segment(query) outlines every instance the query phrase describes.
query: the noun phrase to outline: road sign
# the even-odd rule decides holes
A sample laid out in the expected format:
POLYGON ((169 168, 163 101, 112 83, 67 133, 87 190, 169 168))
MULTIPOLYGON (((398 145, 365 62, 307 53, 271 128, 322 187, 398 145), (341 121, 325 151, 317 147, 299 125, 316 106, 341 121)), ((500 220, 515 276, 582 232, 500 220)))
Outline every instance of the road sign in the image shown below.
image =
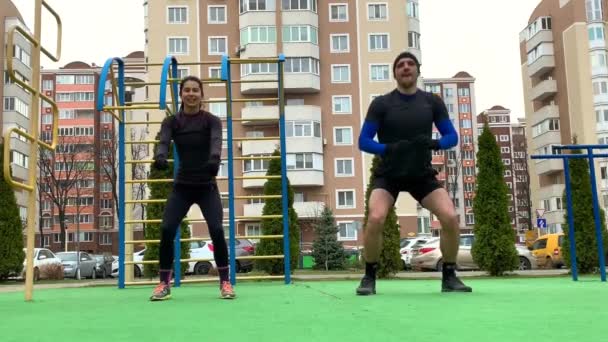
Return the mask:
POLYGON ((540 228, 546 228, 546 219, 542 218, 537 218, 537 227, 540 228))
POLYGON ((536 209, 536 211, 537 217, 542 218, 544 214, 545 210, 546 209, 536 209))

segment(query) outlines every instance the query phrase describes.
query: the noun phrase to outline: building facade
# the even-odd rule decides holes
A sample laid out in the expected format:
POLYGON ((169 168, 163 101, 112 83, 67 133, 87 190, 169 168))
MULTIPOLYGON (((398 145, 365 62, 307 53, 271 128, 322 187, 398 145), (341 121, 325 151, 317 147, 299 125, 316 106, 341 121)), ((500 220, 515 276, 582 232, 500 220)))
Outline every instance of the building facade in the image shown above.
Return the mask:
MULTIPOLYGON (((552 154, 552 146, 576 142, 580 144, 605 144, 608 137, 608 66, 606 60, 605 18, 608 4, 605 0, 591 1, 576 0, 564 1, 543 0, 532 13, 527 26, 520 34, 520 46, 528 141, 528 152, 532 155, 552 154)), ((562 230, 565 206, 561 201, 564 189, 564 177, 562 160, 530 160, 529 165, 532 209, 542 209, 548 227, 541 232, 558 232, 562 230)), ((605 207, 608 192, 605 160, 598 160, 595 166, 599 175, 597 184, 601 202, 605 207)))
MULTIPOLYGON (((180 62, 216 61, 218 65, 191 65, 180 67, 180 76, 192 74, 205 78, 219 78, 219 62, 223 53, 235 58, 275 57, 280 53, 285 54, 285 83, 288 175, 295 192, 295 208, 301 221, 303 246, 314 238, 310 223, 326 205, 330 206, 340 227, 339 238, 347 244, 360 244, 365 198, 372 158, 358 150, 356 139, 372 98, 395 89, 391 68, 394 57, 401 51, 408 50, 421 57, 418 1, 377 2, 369 1, 286 1, 264 0, 231 2, 212 0, 202 1, 149 1, 145 3, 146 60, 151 63, 161 61, 168 55, 175 55, 180 62)), ((237 118, 279 116, 276 102, 262 100, 277 95, 277 83, 234 84, 233 97, 247 102, 233 104, 233 116, 237 118)), ((246 121, 234 126, 234 137, 266 137, 279 136, 276 122, 246 121)), ((414 200, 402 195, 397 206, 403 236, 417 233, 417 209, 414 200)), ((258 80, 276 77, 276 66, 272 64, 251 64, 232 68, 233 79, 258 80)), ((234 144, 235 156, 258 156, 272 154, 279 141, 242 141, 234 144)), ((269 162, 257 160, 236 161, 234 175, 264 175, 269 162)), ((261 215, 263 200, 236 200, 235 215, 261 215)), ((263 180, 236 180, 236 195, 258 195, 262 193, 263 180)), ((204 85, 205 98, 213 100, 226 100, 226 91, 224 85, 204 85)), ((238 221, 238 235, 260 235, 259 221, 238 221)), ((206 109, 221 117, 226 117, 226 103, 208 103, 206 109)), ((207 236, 205 225, 194 223, 192 227, 194 236, 207 236)), ((149 67, 148 80, 160 80, 160 68, 149 67)), ((159 87, 149 86, 148 100, 154 100, 159 87)), ((196 219, 202 218, 197 207, 193 207, 188 217, 196 219)), ((149 113, 157 121, 166 114, 158 111, 149 113)), ((222 192, 227 196, 227 187, 224 180, 220 185, 222 192)), ((159 125, 150 129, 150 136, 155 136, 159 125)), ((224 163, 219 175, 227 175, 224 163)))
MULTIPOLYGON (((0 59, 0 71, 3 81, 0 85, 0 97, 2 101, 2 107, 0 111, 0 131, 2 135, 0 140, 4 144, 9 144, 10 155, 6 157, 10 163, 13 179, 20 182, 28 182, 30 143, 26 138, 15 134, 7 141, 4 140, 5 133, 10 129, 16 127, 26 132, 30 131, 31 125, 30 114, 32 109, 31 102, 31 94, 9 78, 5 56, 7 51, 6 47, 9 29, 14 26, 18 26, 28 31, 20 14, 12 2, 8 0, 0 0, 0 26, 3 32, 0 36, 0 46, 2 46, 2 55, 0 59)), ((13 66, 16 76, 29 85, 32 78, 31 63, 31 43, 19 33, 15 32, 13 44, 13 66)), ((22 190, 16 190, 15 194, 21 218, 25 224, 27 216, 27 209, 29 192, 22 190)))

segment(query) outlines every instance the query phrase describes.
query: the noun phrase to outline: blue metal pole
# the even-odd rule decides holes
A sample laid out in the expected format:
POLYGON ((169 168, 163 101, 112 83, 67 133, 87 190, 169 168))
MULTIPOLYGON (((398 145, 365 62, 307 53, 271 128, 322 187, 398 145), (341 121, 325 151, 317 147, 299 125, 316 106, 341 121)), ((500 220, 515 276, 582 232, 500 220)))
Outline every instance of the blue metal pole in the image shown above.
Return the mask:
POLYGON ((284 66, 285 56, 280 53, 277 71, 278 73, 278 91, 279 117, 281 168, 282 194, 283 235, 284 255, 284 262, 285 284, 291 284, 291 268, 289 222, 289 212, 288 210, 289 202, 287 178, 286 151, 285 109, 284 90, 284 66))
MULTIPOLYGON (((118 133, 118 192, 119 210, 118 214, 119 244, 119 271, 118 288, 122 290, 125 286, 125 216, 126 212, 125 195, 126 188, 125 175, 125 126, 124 121, 125 119, 124 110, 121 110, 119 116, 118 133)), ((108 58, 105 63, 101 72, 98 86, 96 110, 102 112, 105 102, 105 85, 107 81, 107 76, 109 72, 114 72, 110 69, 115 61, 118 65, 118 106, 125 106, 125 90, 124 63, 121 58, 108 58)))
POLYGON ((570 253, 572 277, 574 281, 578 280, 577 264, 576 259, 576 252, 575 235, 573 215, 573 209, 571 187, 570 181, 569 160, 564 157, 564 173, 565 177, 566 197, 568 217, 568 221, 570 242, 570 253))
POLYGON ((598 201, 598 197, 596 185, 596 179, 594 163, 594 157, 593 152, 591 147, 587 149, 589 160, 589 165, 591 177, 591 185, 593 200, 593 210, 595 223, 596 241, 597 243, 599 256, 601 281, 606 283, 606 274, 605 259, 602 234, 598 201))
POLYGON ((230 64, 230 60, 227 55, 223 55, 221 65, 221 76, 223 81, 226 81, 226 87, 227 97, 226 101, 227 107, 227 137, 228 159, 228 174, 229 218, 229 259, 230 281, 232 285, 236 285, 236 270, 235 247, 235 234, 236 230, 235 223, 234 198, 234 183, 233 140, 232 100, 232 86, 230 64))

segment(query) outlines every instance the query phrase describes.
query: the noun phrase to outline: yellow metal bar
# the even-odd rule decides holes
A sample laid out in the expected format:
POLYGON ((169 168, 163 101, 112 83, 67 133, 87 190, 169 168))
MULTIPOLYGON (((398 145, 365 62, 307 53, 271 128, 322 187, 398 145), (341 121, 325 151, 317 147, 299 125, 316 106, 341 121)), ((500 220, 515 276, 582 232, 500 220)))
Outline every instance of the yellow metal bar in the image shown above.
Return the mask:
POLYGON ((121 110, 141 110, 150 109, 148 110, 160 109, 158 105, 136 105, 132 106, 104 106, 103 109, 104 111, 121 110))
MULTIPOLYGON (((262 175, 258 176, 235 176, 234 179, 237 180, 245 180, 264 179, 279 179, 282 177, 279 175, 275 175, 269 176, 265 175, 262 175)), ((228 177, 216 177, 216 180, 221 180, 223 181, 228 179, 228 177)))
POLYGON ((215 84, 226 83, 226 81, 224 81, 218 78, 214 78, 212 79, 203 79, 201 80, 203 84, 215 84))
POLYGON ((266 219, 281 218, 284 216, 282 215, 260 215, 258 216, 236 216, 237 219, 246 220, 253 220, 266 219))
POLYGON ((237 84, 250 83, 274 83, 278 81, 275 79, 270 79, 268 80, 234 80, 231 82, 237 84))
POLYGON ((251 122, 258 121, 277 121, 280 119, 277 117, 275 118, 253 118, 249 119, 243 118, 235 118, 231 119, 234 121, 243 122, 253 121, 251 122))
POLYGON ((124 82, 125 86, 142 86, 149 85, 156 86, 160 85, 160 82, 124 82))
POLYGON ((268 102, 273 101, 277 101, 280 99, 276 98, 247 98, 245 99, 234 99, 231 101, 241 103, 257 101, 264 101, 268 102))
POLYGON ((148 200, 128 200, 124 202, 127 204, 140 204, 157 203, 164 203, 167 201, 164 199, 150 199, 148 200))
MULTIPOLYGON (((128 160, 124 162, 126 163, 124 164, 150 164, 154 162, 154 160, 128 160)), ((173 159, 169 159, 166 161, 170 162, 173 162, 173 159)))
POLYGON ((167 183, 175 181, 172 179, 142 179, 140 180, 128 180, 124 182, 127 184, 134 184, 153 183, 167 183))
POLYGON ((127 106, 134 105, 141 105, 152 104, 157 105, 161 103, 158 101, 141 101, 139 102, 125 102, 126 107, 127 106))
POLYGON ((60 60, 62 47, 61 41, 62 39, 62 22, 60 17, 54 9, 44 1, 42 1, 42 5, 48 10, 55 19, 57 24, 57 28, 56 53, 57 54, 53 55, 46 50, 43 46, 40 46, 41 51, 48 57, 55 62, 57 62, 60 60))
POLYGON ((268 63, 277 63, 280 61, 279 58, 273 57, 271 58, 248 58, 244 59, 240 58, 231 58, 230 61, 231 64, 247 64, 268 63))
POLYGON ((130 122, 125 122, 125 125, 134 125, 151 124, 162 124, 162 121, 132 121, 130 122))
POLYGON ((233 141, 270 141, 279 140, 280 138, 281 137, 277 137, 273 136, 274 137, 239 137, 233 138, 233 141))
MULTIPOLYGON (((112 105, 116 105, 119 103, 118 88, 117 83, 114 76, 114 70, 109 71, 109 77, 110 83, 112 87, 112 105)), ((118 114, 116 110, 109 110, 110 114, 120 122, 122 122, 122 119, 118 114)))
MULTIPOLYGON (((237 276, 236 279, 237 281, 250 280, 265 280, 280 279, 284 279, 284 276, 237 276)), ((211 277, 207 278, 185 279, 179 280, 182 284, 186 283, 190 284, 197 283, 207 283, 209 282, 214 283, 218 281, 216 277, 211 277)), ((151 285, 157 285, 159 280, 152 280, 150 281, 141 281, 125 282, 125 286, 151 285)))
POLYGON ((225 99, 215 99, 213 100, 203 100, 200 102, 205 103, 225 103, 228 101, 225 99))
MULTIPOLYGON (((236 216, 236 219, 245 220, 257 220, 264 219, 281 218, 283 215, 262 215, 258 216, 236 216)), ((146 219, 144 220, 125 220, 125 224, 152 223, 160 223, 163 221, 160 219, 146 219)), ((190 223, 202 223, 207 222, 203 219, 184 219, 183 222, 190 223)), ((227 218, 222 222, 228 222, 227 218)))
POLYGON ((253 157, 234 157, 233 160, 266 160, 275 159, 279 159, 282 157, 278 156, 257 156, 253 157))
POLYGON ((247 239, 276 239, 283 238, 283 235, 263 235, 255 236, 257 235, 253 235, 249 236, 240 236, 236 238, 247 239))

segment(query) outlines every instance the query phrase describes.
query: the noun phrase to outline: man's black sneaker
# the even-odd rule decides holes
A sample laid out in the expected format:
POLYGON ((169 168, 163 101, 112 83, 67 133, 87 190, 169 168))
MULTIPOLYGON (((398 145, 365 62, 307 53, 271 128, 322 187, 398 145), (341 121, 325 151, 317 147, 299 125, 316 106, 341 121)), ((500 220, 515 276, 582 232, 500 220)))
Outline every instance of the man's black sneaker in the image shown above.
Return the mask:
POLYGON ((357 295, 367 295, 376 294, 375 283, 375 279, 367 276, 364 276, 362 279, 360 284, 356 291, 357 295))
POLYGON ((442 292, 472 292, 472 288, 463 284, 463 282, 453 273, 449 274, 444 274, 442 280, 442 292))

